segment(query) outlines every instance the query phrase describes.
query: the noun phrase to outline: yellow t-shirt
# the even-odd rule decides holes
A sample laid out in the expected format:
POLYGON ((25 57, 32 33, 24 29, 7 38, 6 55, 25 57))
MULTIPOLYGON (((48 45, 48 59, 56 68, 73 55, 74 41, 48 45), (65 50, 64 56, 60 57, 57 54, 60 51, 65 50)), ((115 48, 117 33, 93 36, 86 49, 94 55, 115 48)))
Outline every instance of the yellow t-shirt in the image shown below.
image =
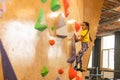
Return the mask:
POLYGON ((89 42, 90 41, 89 34, 88 30, 83 30, 81 31, 81 34, 80 34, 81 36, 85 36, 82 40, 81 42, 89 42), (86 35, 86 33, 88 34, 86 35), (87 32, 88 32, 88 33, 87 32), (86 36, 85 35, 86 35, 86 36))

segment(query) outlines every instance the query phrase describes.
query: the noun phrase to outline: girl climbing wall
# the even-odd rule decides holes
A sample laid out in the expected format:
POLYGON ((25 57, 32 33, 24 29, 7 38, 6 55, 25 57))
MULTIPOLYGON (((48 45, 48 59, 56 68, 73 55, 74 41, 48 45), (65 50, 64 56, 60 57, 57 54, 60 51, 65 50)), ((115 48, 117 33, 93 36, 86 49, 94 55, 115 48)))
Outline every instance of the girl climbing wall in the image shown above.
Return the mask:
POLYGON ((74 69, 82 72, 86 70, 82 69, 82 58, 84 54, 88 49, 88 42, 91 41, 92 41, 89 34, 89 23, 87 22, 83 22, 81 26, 82 26, 82 30, 80 34, 81 35, 74 34, 76 35, 76 39, 77 41, 81 41, 81 49, 78 53, 76 57, 76 63, 74 69), (79 63, 80 67, 78 69, 78 65, 79 63))
POLYGON ((76 63, 74 67, 75 70, 83 72, 84 71, 86 70, 82 69, 82 57, 87 50, 88 48, 88 42, 91 41, 92 41, 90 36, 89 33, 89 23, 87 22, 83 22, 81 26, 82 26, 82 30, 80 34, 81 35, 77 35, 76 31, 75 34, 73 38, 72 51, 71 56, 67 61, 67 62, 72 64, 76 59, 76 63), (79 51, 77 55, 76 54, 75 46, 75 42, 79 42, 77 41, 81 41, 81 49, 79 51), (78 69, 78 63, 80 67, 78 69))

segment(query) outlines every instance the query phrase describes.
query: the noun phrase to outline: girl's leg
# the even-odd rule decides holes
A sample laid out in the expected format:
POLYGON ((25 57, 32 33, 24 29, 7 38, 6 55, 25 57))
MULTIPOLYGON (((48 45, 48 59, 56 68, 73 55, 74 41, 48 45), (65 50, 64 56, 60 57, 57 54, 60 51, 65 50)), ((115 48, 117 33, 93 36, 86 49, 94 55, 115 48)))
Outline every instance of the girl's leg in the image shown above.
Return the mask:
POLYGON ((82 59, 83 53, 80 57, 79 65, 81 69, 82 67, 82 59))
POLYGON ((82 67, 82 58, 84 54, 88 48, 88 44, 86 43, 82 43, 82 48, 79 54, 79 59, 78 59, 80 67, 81 69, 82 67))
POLYGON ((81 52, 80 50, 77 56, 76 55, 76 60, 75 67, 74 67, 77 71, 78 65, 78 64, 80 61, 80 56, 82 56, 81 52))

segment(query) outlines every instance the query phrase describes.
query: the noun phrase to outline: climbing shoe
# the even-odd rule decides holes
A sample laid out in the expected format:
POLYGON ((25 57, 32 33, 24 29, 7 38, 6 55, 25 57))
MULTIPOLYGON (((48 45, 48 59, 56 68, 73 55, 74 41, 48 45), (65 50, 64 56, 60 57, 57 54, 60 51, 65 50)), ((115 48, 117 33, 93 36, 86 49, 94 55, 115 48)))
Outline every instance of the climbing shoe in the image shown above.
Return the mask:
POLYGON ((85 72, 85 70, 81 68, 78 68, 77 71, 84 72, 85 72))

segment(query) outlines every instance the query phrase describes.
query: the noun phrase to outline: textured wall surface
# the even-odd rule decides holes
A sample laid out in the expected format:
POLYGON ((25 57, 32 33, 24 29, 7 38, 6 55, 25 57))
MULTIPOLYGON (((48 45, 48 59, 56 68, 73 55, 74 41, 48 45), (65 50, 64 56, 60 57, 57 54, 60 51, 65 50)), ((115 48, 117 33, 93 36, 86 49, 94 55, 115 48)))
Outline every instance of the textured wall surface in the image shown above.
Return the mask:
MULTIPOLYGON (((60 77, 61 80, 69 80, 68 76, 68 72, 69 64, 65 62, 69 57, 71 50, 71 45, 72 39, 68 39, 68 38, 61 39, 56 37, 55 31, 51 31, 51 26, 55 26, 56 28, 59 13, 64 11, 63 8, 63 4, 62 0, 58 0, 61 5, 61 9, 53 13, 50 9, 50 4, 51 0, 47 0, 47 2, 43 4, 40 0, 19 0, 21 1, 15 0, 9 0, 7 1, 6 2, 6 12, 3 12, 3 16, 0 20, 0 37, 3 42, 6 51, 14 70, 18 79, 19 80, 54 80, 57 78, 55 77, 60 77), (45 31, 41 32, 34 29, 34 27, 38 14, 40 8, 43 8, 45 12, 46 23, 48 24, 48 28, 45 31), (49 71, 48 75, 45 77, 41 77, 40 73, 42 68, 44 65, 48 67, 49 71), (51 38, 55 40, 55 45, 51 46, 50 46, 48 42, 51 38), (64 69, 64 74, 60 75, 59 75, 57 71, 60 67, 64 69)), ((65 20, 67 24, 66 25, 68 29, 68 33, 70 33, 70 37, 73 33, 74 28, 74 24, 67 23, 67 21, 73 19, 79 22, 85 21, 89 21, 90 23, 90 30, 93 40, 95 39, 95 36, 100 15, 100 11, 102 6, 103 0, 93 0, 89 2, 89 0, 70 0, 70 9, 69 7, 70 14, 65 20)), ((84 58, 84 67, 86 70, 89 59, 89 56, 91 51, 92 45, 92 43, 90 43, 90 48, 84 58)), ((81 46, 77 45, 77 50, 79 50, 81 46)), ((81 76, 81 72, 78 72, 78 75, 81 76)), ((83 74, 84 78, 85 74, 83 74)))

